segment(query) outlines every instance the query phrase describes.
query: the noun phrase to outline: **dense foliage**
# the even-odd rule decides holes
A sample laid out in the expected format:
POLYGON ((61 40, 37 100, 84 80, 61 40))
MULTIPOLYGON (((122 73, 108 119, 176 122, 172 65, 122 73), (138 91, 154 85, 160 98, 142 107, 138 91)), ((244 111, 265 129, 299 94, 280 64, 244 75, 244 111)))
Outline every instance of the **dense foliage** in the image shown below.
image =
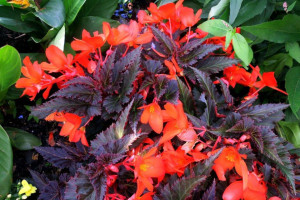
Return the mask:
MULTIPOLYGON (((39 172, 30 171, 40 194, 39 199, 91 199, 200 199, 222 199, 226 200, 243 199, 297 199, 297 166, 299 150, 278 135, 278 122, 284 118, 284 111, 290 105, 282 103, 258 103, 259 93, 267 87, 283 95, 288 94, 278 86, 274 72, 267 72, 259 67, 250 65, 254 54, 239 28, 235 28, 229 24, 241 25, 244 21, 237 24, 238 14, 230 14, 229 20, 230 24, 221 19, 213 19, 202 22, 197 28, 193 28, 199 21, 203 10, 198 9, 194 15, 194 9, 183 6, 183 0, 176 3, 161 4, 160 8, 152 2, 149 6, 148 11, 140 10, 137 16, 139 21, 132 20, 113 29, 107 21, 102 24, 102 33, 83 30, 81 39, 74 39, 70 44, 76 55, 66 54, 59 48, 51 44, 45 51, 48 62, 31 61, 28 56, 23 60, 22 77, 16 83, 16 88, 24 88, 23 95, 28 95, 32 101, 41 92, 46 102, 32 110, 32 114, 39 118, 57 122, 62 126, 59 135, 69 138, 69 143, 53 141, 53 134, 48 138, 53 147, 36 147, 35 149, 50 163, 61 170, 60 176, 48 177, 39 172), (248 94, 244 92, 244 96, 231 94, 236 85, 243 85, 248 94), (250 70, 244 69, 249 65, 250 70)), ((220 1, 210 13, 210 17, 219 15, 230 1, 220 1)), ((241 29, 256 35, 251 28, 245 26, 241 29)), ((289 20, 297 15, 287 15, 283 20, 289 20)))

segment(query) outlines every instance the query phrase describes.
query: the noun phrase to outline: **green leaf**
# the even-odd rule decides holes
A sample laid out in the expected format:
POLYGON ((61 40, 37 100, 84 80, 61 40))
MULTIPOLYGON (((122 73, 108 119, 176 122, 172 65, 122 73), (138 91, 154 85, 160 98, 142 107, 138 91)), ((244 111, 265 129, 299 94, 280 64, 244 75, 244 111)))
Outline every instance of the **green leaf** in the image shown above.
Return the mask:
POLYGON ((225 50, 226 49, 227 49, 230 44, 231 41, 234 35, 235 34, 233 30, 231 30, 226 33, 225 50))
POLYGON ((75 19, 80 10, 86 1, 87 0, 64 0, 64 4, 66 15, 66 20, 65 20, 67 25, 73 24, 72 23, 75 19))
POLYGON ((1 48, 0 49, 0 91, 6 90, 7 89, 12 85, 19 79, 21 72, 21 61, 20 56, 17 50, 14 47, 7 45, 1 48))
POLYGON ((235 20, 238 14, 241 7, 241 3, 242 5, 243 0, 231 0, 230 3, 230 10, 229 23, 232 24, 233 24, 233 23, 235 20))
POLYGON ((290 56, 294 59, 299 63, 300 63, 300 48, 299 43, 295 42, 289 42, 285 44, 286 51, 288 51, 290 56))
POLYGON ((265 67, 264 66, 264 71, 274 71, 276 76, 278 76, 282 71, 282 70, 285 66, 292 67, 293 63, 293 61, 292 57, 285 53, 279 53, 265 60, 263 63, 265 67))
POLYGON ((54 27, 55 28, 61 27, 64 23, 65 19, 65 9, 62 0, 51 0, 41 9, 38 11, 33 13, 35 16, 39 18, 44 22, 50 26, 54 27))
POLYGON ((33 41, 37 43, 46 42, 48 42, 54 38, 57 34, 59 30, 60 29, 54 28, 50 28, 52 29, 49 29, 47 33, 41 38, 36 37, 32 37, 33 41))
POLYGON ((249 65, 253 58, 253 52, 251 48, 248 44, 246 40, 241 34, 237 33, 235 33, 233 37, 233 47, 236 54, 238 58, 242 60, 247 66, 249 65))
POLYGON ((54 45, 56 46, 63 51, 64 51, 65 37, 65 25, 63 25, 61 29, 59 31, 55 38, 50 42, 49 47, 50 45, 54 45))
POLYGON ((284 138, 291 143, 294 144, 295 147, 298 148, 300 147, 300 127, 298 122, 292 122, 280 121, 278 122, 279 126, 279 132, 280 136, 284 138))
POLYGON ((300 67, 294 67, 290 69, 286 75, 285 80, 285 84, 286 90, 288 94, 288 98, 290 105, 291 108, 294 114, 297 116, 297 112, 299 111, 300 107, 300 80, 299 76, 300 72, 300 67))
POLYGON ((110 19, 116 9, 118 4, 118 0, 86 0, 86 2, 82 7, 78 15, 81 19, 81 17, 90 16, 96 16, 98 17, 110 19))
POLYGON ((273 42, 277 43, 281 43, 290 42, 300 41, 300 16, 294 15, 287 15, 281 20, 276 20, 252 26, 246 26, 240 27, 244 30, 262 39, 273 42))
POLYGON ((215 36, 226 36, 226 35, 228 31, 233 30, 232 26, 228 24, 228 23, 223 20, 217 19, 213 19, 215 20, 208 20, 198 26, 198 28, 215 36))
POLYGON ((0 0, 0 5, 9 6, 13 5, 9 3, 7 3, 7 0, 0 0))
POLYGON ((119 25, 119 22, 111 19, 109 19, 93 16, 89 16, 81 18, 80 19, 75 21, 72 25, 72 26, 75 25, 74 36, 78 38, 81 38, 83 28, 84 30, 85 28, 88 32, 92 33, 95 31, 103 32, 102 29, 102 23, 104 22, 108 22, 113 27, 115 27, 119 25))
POLYGON ((247 1, 247 3, 241 7, 235 20, 233 24, 231 24, 235 27, 240 25, 245 22, 262 13, 265 8, 266 8, 267 4, 267 0, 250 0, 252 1, 247 1))
POLYGON ((177 1, 175 0, 161 0, 158 4, 159 7, 166 4, 171 3, 173 3, 177 1))
POLYGON ((11 127, 4 127, 4 128, 8 135, 10 139, 12 146, 18 149, 19 150, 29 150, 33 149, 33 148, 41 145, 42 144, 39 138, 35 136, 30 133, 20 129, 11 127))
POLYGON ((288 6, 287 12, 288 12, 292 11, 295 6, 297 2, 298 1, 294 1, 291 5, 288 6))
POLYGON ((11 146, 9 138, 7 134, 0 124, 0 127, 0 175, 0 200, 5 199, 6 196, 10 190, 11 185, 12 181, 12 175, 13 159, 13 155, 11 146))
POLYGON ((217 5, 212 7, 209 13, 208 18, 210 19, 212 17, 217 16, 223 12, 229 4, 230 0, 220 0, 220 1, 217 5))
POLYGON ((39 30, 37 25, 32 22, 24 21, 21 20, 21 14, 25 12, 24 11, 20 9, 16 8, 13 8, 4 6, 0 6, 0 25, 1 25, 8 29, 12 30, 16 32, 27 33, 39 30))

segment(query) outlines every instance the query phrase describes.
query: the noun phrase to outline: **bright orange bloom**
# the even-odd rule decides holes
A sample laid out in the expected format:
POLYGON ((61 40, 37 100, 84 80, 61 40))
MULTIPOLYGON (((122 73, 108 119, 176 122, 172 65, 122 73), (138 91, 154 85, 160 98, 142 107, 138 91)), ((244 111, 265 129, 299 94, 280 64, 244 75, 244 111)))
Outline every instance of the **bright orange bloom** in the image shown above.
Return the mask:
POLYGON ((180 10, 180 19, 182 24, 181 26, 181 30, 185 29, 186 27, 190 27, 195 25, 200 19, 200 17, 202 13, 202 9, 199 9, 195 15, 194 14, 194 10, 191 8, 186 7, 182 7, 180 10))
POLYGON ((31 96, 30 100, 32 101, 40 90, 47 88, 45 92, 44 91, 43 96, 46 100, 52 87, 52 82, 55 78, 45 73, 44 72, 36 60, 33 64, 32 64, 29 57, 27 56, 26 56, 23 61, 24 65, 21 69, 22 74, 26 77, 24 78, 20 78, 16 83, 16 88, 26 88, 23 92, 22 96, 25 95, 31 96))
MULTIPOLYGON (((214 162, 213 170, 215 171, 220 181, 226 181, 225 175, 225 171, 233 169, 234 166, 236 171, 241 177, 242 175, 245 185, 247 182, 248 174, 248 170, 245 162, 246 161, 242 160, 247 158, 247 155, 241 154, 233 147, 226 147, 219 156, 214 162)), ((243 186, 246 187, 246 185, 243 186)))
POLYGON ((58 72, 62 70, 66 70, 71 67, 73 60, 73 56, 70 54, 69 53, 66 57, 65 55, 62 50, 61 50, 57 47, 54 45, 50 45, 46 50, 46 56, 50 62, 50 64, 45 62, 41 63, 41 65, 42 69, 51 72, 58 72))
POLYGON ((10 0, 6 2, 9 3, 20 5, 23 7, 20 7, 24 9, 29 7, 30 5, 30 4, 29 0, 10 0))
POLYGON ((142 156, 136 156, 135 159, 135 164, 134 162, 135 168, 134 172, 136 179, 137 177, 137 187, 136 198, 140 197, 146 187, 150 192, 153 192, 153 182, 152 178, 158 178, 158 182, 162 180, 165 174, 165 170, 163 161, 161 157, 156 157, 153 155, 157 152, 157 148, 152 148, 146 155, 142 156))
POLYGON ((165 111, 163 115, 164 116, 164 121, 168 121, 164 128, 163 132, 163 136, 160 140, 160 144, 161 144, 172 139, 173 137, 178 136, 181 140, 186 141, 193 141, 197 139, 198 137, 196 133, 189 123, 186 115, 184 112, 183 106, 181 101, 178 101, 177 105, 175 105, 168 103, 164 106, 166 110, 165 111))
POLYGON ((145 124, 149 123, 150 127, 157 133, 161 133, 161 132, 163 128, 163 121, 162 112, 160 106, 155 102, 145 106, 139 107, 141 108, 145 109, 144 110, 141 116, 141 123, 145 124))
POLYGON ((187 155, 186 155, 185 151, 180 148, 180 147, 175 151, 172 146, 172 149, 165 151, 161 154, 164 164, 166 172, 166 173, 171 174, 177 173, 178 176, 182 176, 184 173, 185 167, 195 160, 193 160, 193 158, 187 155))
POLYGON ((243 181, 236 181, 230 184, 225 190, 222 196, 223 200, 238 200, 242 199, 247 200, 266 200, 267 188, 265 182, 260 178, 253 172, 249 174, 249 175, 247 183, 247 187, 243 190, 243 181))
POLYGON ((55 112, 46 117, 45 120, 63 122, 63 125, 61 130, 60 133, 61 136, 69 136, 69 141, 72 142, 78 142, 80 139, 83 145, 89 146, 89 145, 85 136, 85 127, 81 127, 81 121, 82 123, 81 117, 78 116, 78 115, 70 113, 55 112))

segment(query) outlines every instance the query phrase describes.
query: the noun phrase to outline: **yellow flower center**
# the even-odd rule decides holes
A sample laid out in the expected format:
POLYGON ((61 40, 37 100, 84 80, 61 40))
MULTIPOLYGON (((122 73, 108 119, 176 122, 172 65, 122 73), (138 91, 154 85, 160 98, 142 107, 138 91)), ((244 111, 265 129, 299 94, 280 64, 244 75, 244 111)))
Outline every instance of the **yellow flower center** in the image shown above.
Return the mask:
POLYGON ((149 111, 151 113, 153 113, 155 110, 154 106, 152 105, 151 104, 149 111))
POLYGON ((141 164, 140 166, 140 170, 145 171, 147 171, 149 167, 149 165, 145 164, 141 164))
POLYGON ((232 162, 235 162, 236 160, 236 155, 233 153, 228 153, 228 156, 227 154, 226 159, 232 162))

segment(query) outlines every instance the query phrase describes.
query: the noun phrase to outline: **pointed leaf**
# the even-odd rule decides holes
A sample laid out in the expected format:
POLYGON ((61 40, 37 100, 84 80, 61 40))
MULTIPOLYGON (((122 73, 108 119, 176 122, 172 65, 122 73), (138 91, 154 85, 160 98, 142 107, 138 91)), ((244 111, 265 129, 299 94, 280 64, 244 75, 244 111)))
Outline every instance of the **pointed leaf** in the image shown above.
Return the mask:
POLYGON ((217 73, 227 67, 229 67, 233 65, 234 64, 238 64, 238 60, 229 58, 227 57, 221 57, 211 56, 207 58, 199 61, 198 60, 196 67, 198 70, 203 71, 209 73, 217 73))
POLYGON ((168 54, 172 54, 174 50, 175 45, 174 45, 172 40, 166 35, 158 29, 153 26, 152 25, 151 29, 154 35, 157 39, 159 41, 163 44, 164 47, 168 54))
POLYGON ((193 103, 193 97, 191 92, 187 86, 181 81, 179 77, 176 77, 177 79, 179 91, 180 97, 181 102, 183 103, 184 109, 186 112, 191 114, 193 113, 192 109, 193 103))
POLYGON ((216 198, 216 182, 214 178, 213 184, 207 189, 203 195, 202 199, 200 200, 215 200, 216 198))

